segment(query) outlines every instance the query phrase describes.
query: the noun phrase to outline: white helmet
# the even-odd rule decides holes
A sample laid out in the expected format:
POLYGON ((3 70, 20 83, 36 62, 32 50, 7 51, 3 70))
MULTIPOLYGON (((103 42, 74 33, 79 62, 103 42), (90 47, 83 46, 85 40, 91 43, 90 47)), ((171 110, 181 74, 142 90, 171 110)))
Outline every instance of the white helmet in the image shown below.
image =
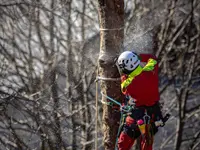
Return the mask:
POLYGON ((131 72, 139 66, 140 62, 138 55, 133 52, 130 51, 126 51, 122 53, 118 58, 117 62, 119 67, 122 71, 122 72, 127 74, 131 72))

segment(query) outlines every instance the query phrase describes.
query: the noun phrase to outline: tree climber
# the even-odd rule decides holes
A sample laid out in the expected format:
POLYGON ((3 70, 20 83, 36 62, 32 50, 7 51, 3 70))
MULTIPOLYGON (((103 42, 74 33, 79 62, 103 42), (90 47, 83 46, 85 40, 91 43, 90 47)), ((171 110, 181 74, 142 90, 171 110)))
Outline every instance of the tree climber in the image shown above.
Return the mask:
POLYGON ((160 99, 158 86, 159 82, 158 75, 158 65, 156 59, 156 57, 150 54, 143 54, 137 55, 136 53, 129 51, 125 51, 118 57, 117 62, 118 67, 121 74, 122 74, 121 79, 121 89, 126 98, 125 98, 123 106, 121 110, 124 112, 125 116, 122 128, 119 130, 121 130, 118 141, 118 150, 130 150, 136 138, 140 137, 141 139, 140 148, 143 150, 152 150, 153 140, 153 135, 158 131, 158 127, 164 125, 162 114, 160 109, 159 100, 160 99))

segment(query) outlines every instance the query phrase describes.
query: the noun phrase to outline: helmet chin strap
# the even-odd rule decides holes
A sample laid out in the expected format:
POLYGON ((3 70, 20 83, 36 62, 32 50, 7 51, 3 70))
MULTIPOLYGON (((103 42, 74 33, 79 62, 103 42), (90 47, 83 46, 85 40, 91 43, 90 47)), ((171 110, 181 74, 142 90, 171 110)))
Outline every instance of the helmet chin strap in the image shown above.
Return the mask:
POLYGON ((134 69, 130 71, 131 70, 124 69, 123 73, 127 74, 128 75, 137 69, 140 64, 138 64, 134 69))
MULTIPOLYGON (((130 74, 132 71, 129 71, 130 70, 124 69, 122 71, 124 74, 127 74, 127 75, 130 74)), ((134 70, 133 71, 134 71, 134 70)))
POLYGON ((128 70, 124 68, 120 68, 119 64, 117 62, 115 63, 120 74, 121 76, 123 72, 123 74, 126 74, 128 75, 135 70, 140 64, 137 66, 132 70, 128 70))

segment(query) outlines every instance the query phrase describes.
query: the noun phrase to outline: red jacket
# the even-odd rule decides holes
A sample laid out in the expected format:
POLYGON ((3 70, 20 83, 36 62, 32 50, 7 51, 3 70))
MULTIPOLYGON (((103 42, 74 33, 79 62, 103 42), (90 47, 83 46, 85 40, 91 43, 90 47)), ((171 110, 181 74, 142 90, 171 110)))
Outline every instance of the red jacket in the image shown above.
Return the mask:
MULTIPOLYGON (((155 104, 160 99, 159 94, 159 90, 158 83, 159 85, 158 70, 158 63, 157 63, 152 71, 143 71, 132 80, 131 84, 129 84, 123 92, 125 95, 129 95, 135 100, 136 106, 151 106, 155 104)), ((147 63, 150 58, 156 60, 155 56, 154 56, 150 54, 140 54, 141 60, 141 62, 147 63)), ((127 75, 123 75, 122 78, 122 82, 127 79, 127 75)))

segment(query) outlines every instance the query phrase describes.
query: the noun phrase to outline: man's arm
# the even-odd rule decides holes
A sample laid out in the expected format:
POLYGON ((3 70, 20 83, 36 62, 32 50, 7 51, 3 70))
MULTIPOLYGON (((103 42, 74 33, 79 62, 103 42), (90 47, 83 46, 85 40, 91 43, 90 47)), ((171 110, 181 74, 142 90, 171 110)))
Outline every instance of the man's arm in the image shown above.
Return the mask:
POLYGON ((141 62, 147 63, 143 68, 144 71, 151 71, 155 69, 158 73, 158 66, 157 59, 154 55, 150 54, 140 54, 141 60, 141 62))

